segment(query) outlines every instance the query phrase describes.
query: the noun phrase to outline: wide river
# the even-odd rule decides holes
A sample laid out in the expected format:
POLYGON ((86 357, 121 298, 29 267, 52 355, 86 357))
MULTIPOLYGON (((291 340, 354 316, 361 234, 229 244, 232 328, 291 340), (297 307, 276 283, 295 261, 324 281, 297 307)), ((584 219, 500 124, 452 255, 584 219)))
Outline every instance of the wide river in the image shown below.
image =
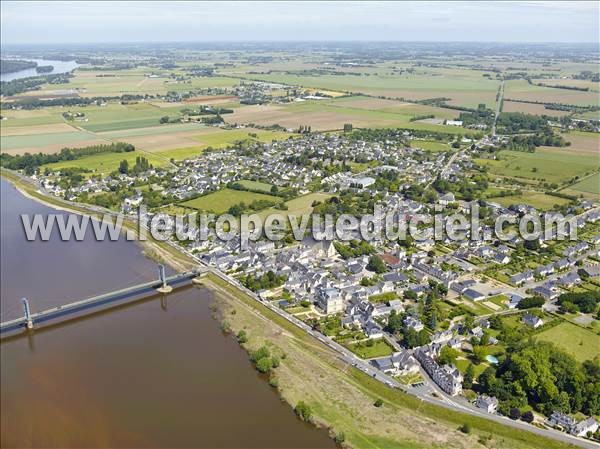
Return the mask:
MULTIPOLYGON (((158 295, 129 305, 3 339, 0 343, 1 398, 1 447, 160 447, 269 448, 333 448, 334 444, 323 430, 318 430, 298 420, 289 406, 281 402, 276 393, 249 363, 247 356, 231 336, 223 335, 209 308, 212 293, 204 288, 187 287, 173 292, 163 302, 158 295)), ((49 242, 26 242, 20 219, 20 213, 53 213, 57 211, 22 196, 10 183, 1 180, 1 320, 7 320, 21 314, 20 297, 29 297, 33 311, 157 277, 156 264, 143 256, 136 244, 124 241, 98 242, 87 238, 81 242, 61 242, 55 236, 49 242)))
POLYGON ((50 72, 44 73, 38 73, 35 68, 26 69, 14 72, 5 73, 0 75, 0 81, 11 81, 17 79, 42 75, 56 74, 69 72, 77 67, 79 65, 74 61, 43 60, 41 59, 24 59, 22 60, 34 61, 38 63, 38 66, 45 66, 50 65, 55 68, 50 72))

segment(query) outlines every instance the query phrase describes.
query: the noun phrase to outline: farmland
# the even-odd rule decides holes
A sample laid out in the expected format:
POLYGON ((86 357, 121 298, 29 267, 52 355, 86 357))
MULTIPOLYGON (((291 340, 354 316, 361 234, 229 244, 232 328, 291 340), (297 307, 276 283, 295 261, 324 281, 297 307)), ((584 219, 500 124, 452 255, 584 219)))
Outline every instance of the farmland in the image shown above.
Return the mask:
POLYGON ((536 182, 563 183, 576 176, 582 176, 600 168, 600 161, 597 157, 591 154, 567 148, 539 148, 533 153, 509 151, 501 151, 497 160, 479 159, 475 160, 480 164, 488 167, 491 174, 506 177, 516 178, 528 182, 536 182))
MULTIPOLYGON (((546 103, 558 103, 578 105, 595 105, 598 101, 598 93, 590 91, 588 92, 537 86, 528 83, 524 80, 517 80, 513 81, 507 81, 505 89, 505 99, 514 99, 546 103)), ((554 115, 550 113, 546 115, 554 115)))
POLYGON ((245 191, 234 190, 226 188, 182 203, 180 204, 185 207, 202 211, 212 212, 217 214, 226 212, 229 208, 242 202, 249 204, 257 200, 263 200, 275 202, 279 202, 280 198, 270 195, 263 194, 245 191))

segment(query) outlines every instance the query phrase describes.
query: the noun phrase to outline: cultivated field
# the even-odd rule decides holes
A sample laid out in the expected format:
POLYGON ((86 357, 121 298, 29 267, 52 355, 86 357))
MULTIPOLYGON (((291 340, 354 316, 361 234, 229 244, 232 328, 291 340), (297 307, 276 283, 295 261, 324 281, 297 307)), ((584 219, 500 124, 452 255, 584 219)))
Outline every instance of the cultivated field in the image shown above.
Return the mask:
POLYGON ((568 187, 568 188, 561 190, 562 193, 578 196, 582 195, 586 197, 596 201, 600 200, 600 174, 597 173, 593 175, 583 179, 583 180, 568 187))
POLYGON ((558 103, 578 105, 598 105, 598 92, 587 92, 572 90, 543 87, 529 84, 524 80, 512 80, 506 82, 505 91, 505 99, 515 99, 531 101, 536 101, 546 103, 558 103))
POLYGON ((540 115, 545 115, 553 117, 561 117, 566 115, 570 115, 568 111, 562 111, 547 109, 541 104, 522 103, 520 102, 504 101, 502 112, 520 112, 529 114, 540 115))

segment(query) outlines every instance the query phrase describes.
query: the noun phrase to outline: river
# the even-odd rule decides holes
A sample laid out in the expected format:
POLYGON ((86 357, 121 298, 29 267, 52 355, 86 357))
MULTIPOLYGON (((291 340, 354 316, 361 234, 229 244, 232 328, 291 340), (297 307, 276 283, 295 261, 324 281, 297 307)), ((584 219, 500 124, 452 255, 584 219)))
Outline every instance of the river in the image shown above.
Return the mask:
POLYGON ((79 65, 74 61, 43 60, 41 59, 25 59, 24 60, 37 62, 39 66, 44 66, 51 65, 55 68, 51 72, 41 73, 37 73, 36 69, 34 68, 27 69, 14 72, 6 73, 0 75, 0 81, 11 81, 17 79, 41 75, 57 74, 69 72, 77 67, 79 65))
MULTIPOLYGON (((164 301, 157 295, 135 303, 3 339, 0 343, 1 401, 1 447, 101 447, 330 448, 334 447, 325 430, 318 430, 298 420, 292 411, 251 365, 246 354, 231 336, 223 336, 210 311, 211 292, 207 288, 185 287, 168 295, 164 301)), ((1 264, 2 274, 0 310, 3 321, 21 314, 20 297, 29 297, 33 311, 156 277, 156 264, 143 256, 136 244, 127 241, 99 242, 87 238, 81 242, 62 242, 58 240, 27 242, 20 223, 19 213, 56 213, 52 209, 23 196, 9 183, 1 180, 1 264)))

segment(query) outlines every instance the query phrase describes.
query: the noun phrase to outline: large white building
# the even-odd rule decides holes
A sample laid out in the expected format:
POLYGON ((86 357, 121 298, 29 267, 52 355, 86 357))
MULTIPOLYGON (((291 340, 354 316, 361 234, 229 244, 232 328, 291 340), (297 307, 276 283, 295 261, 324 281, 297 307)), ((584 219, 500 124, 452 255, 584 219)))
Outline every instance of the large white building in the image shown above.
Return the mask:
POLYGON ((316 298, 318 306, 328 315, 343 312, 344 310, 344 306, 342 297, 341 297, 339 289, 331 287, 332 288, 322 287, 318 287, 316 293, 316 298))

